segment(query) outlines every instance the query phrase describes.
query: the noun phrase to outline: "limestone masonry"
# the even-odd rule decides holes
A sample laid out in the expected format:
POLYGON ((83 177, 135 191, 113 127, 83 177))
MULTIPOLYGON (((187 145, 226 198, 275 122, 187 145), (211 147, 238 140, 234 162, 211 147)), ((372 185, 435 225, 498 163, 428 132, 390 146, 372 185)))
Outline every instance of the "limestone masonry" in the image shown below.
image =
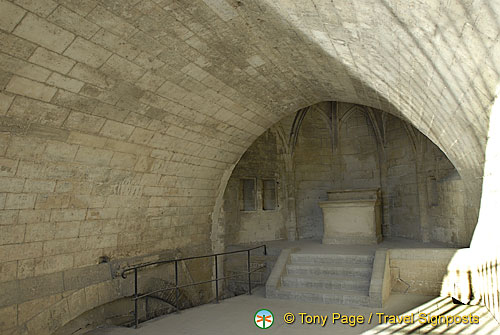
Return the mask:
MULTIPOLYGON (((322 239, 322 214, 318 202, 326 199, 328 190, 348 188, 381 188, 383 212, 382 231, 385 236, 437 243, 462 249, 444 294, 453 294, 453 284, 473 273, 474 303, 486 304, 499 321, 497 257, 486 247, 498 246, 498 174, 499 148, 495 101, 500 83, 500 2, 459 0, 343 0, 0 0, 0 334, 67 334, 86 326, 85 321, 130 314, 131 280, 117 277, 123 267, 143 262, 224 251, 230 246, 274 240, 322 239), (254 203, 256 210, 240 210, 254 203)), ((209 263, 185 263, 181 270, 183 281, 210 280, 215 272, 209 263)), ((182 292, 187 307, 213 301, 213 287, 206 285, 182 292)), ((172 272, 144 272, 146 290, 171 283, 172 272)), ((407 274, 413 270, 395 254, 392 265, 407 274)), ((437 269, 429 283, 435 293, 443 277, 437 269)), ((443 270, 451 259, 447 256, 440 266, 443 270)), ((422 284, 416 272, 413 282, 422 284)))

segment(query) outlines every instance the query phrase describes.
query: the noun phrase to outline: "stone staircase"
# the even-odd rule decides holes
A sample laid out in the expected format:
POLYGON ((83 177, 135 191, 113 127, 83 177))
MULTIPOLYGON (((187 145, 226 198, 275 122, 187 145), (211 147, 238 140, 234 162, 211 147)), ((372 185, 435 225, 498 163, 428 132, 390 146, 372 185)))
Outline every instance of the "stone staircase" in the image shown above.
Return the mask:
POLYGON ((340 304, 360 306, 369 306, 371 301, 369 294, 374 258, 374 254, 323 254, 291 253, 284 265, 278 284, 274 289, 266 287, 268 297, 283 299, 291 299, 306 302, 340 304))

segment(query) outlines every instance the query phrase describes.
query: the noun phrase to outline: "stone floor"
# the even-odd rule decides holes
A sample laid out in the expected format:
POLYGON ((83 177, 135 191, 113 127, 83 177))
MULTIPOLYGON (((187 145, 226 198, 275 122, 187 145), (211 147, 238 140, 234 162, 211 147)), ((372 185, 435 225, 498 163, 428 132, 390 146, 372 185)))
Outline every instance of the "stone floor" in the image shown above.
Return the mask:
POLYGON ((450 298, 434 297, 414 295, 392 295, 384 309, 303 303, 287 300, 265 299, 263 288, 259 288, 252 296, 244 295, 225 300, 218 304, 208 304, 142 323, 138 329, 116 328, 105 328, 92 331, 87 335, 150 335, 183 334, 232 335, 257 334, 261 332, 268 334, 305 334, 309 335, 320 334, 364 334, 368 335, 397 334, 500 334, 500 326, 493 318, 485 307, 454 305, 450 298), (418 320, 418 313, 424 313, 432 315, 467 315, 472 314, 479 316, 479 324, 469 325, 443 325, 421 324, 418 320), (265 307, 273 312, 275 318, 274 323, 270 328, 263 330, 256 327, 253 320, 256 311, 265 307), (414 322, 409 324, 394 324, 380 323, 376 314, 381 312, 387 315, 407 315, 416 314, 414 322), (348 324, 336 323, 332 325, 332 313, 340 313, 344 315, 363 315, 366 322, 352 327, 348 324), (324 327, 316 324, 301 324, 301 318, 298 313, 307 313, 311 315, 327 315, 328 319, 324 327), (283 319, 286 313, 293 313, 297 320, 292 324, 286 324, 283 319), (370 313, 374 314, 370 325, 366 323, 370 313))

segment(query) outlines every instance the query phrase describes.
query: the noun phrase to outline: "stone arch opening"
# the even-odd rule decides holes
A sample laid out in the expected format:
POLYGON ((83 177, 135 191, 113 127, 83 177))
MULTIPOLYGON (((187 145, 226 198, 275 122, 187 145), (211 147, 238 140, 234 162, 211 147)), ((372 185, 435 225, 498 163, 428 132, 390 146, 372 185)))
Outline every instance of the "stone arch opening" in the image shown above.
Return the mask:
POLYGON ((312 2, 298 6, 289 1, 187 1, 174 8, 155 2, 92 1, 88 3, 60 0, 35 5, 28 1, 1 1, 0 110, 1 240, 0 285, 7 294, 0 305, 7 313, 7 328, 40 331, 50 317, 55 329, 96 303, 93 285, 114 282, 108 267, 96 264, 103 255, 119 264, 164 256, 166 251, 200 253, 221 247, 218 236, 219 212, 226 183, 238 158, 260 134, 288 113, 317 102, 339 99, 390 111, 405 118, 436 143, 446 153, 463 178, 468 196, 468 228, 471 233, 477 217, 489 108, 498 80, 498 4, 480 2, 469 5, 459 1, 421 3, 411 8, 404 2, 373 1, 367 11, 363 2, 352 1, 345 7, 336 1, 317 6, 312 2), (70 279, 87 270, 97 274, 87 281, 72 283, 70 279), (46 289, 30 294, 33 281, 46 289), (63 298, 64 293, 78 289, 76 294, 63 298))
POLYGON ((467 246, 470 242, 466 226, 466 202, 464 182, 457 170, 443 152, 432 142, 410 124, 385 112, 364 106, 339 102, 324 102, 300 110, 294 115, 283 118, 257 139, 243 155, 233 171, 224 193, 224 224, 222 237, 226 245, 254 243, 279 239, 321 239, 323 232, 323 216, 318 202, 326 200, 328 190, 379 188, 382 192, 383 233, 385 237, 400 237, 426 242, 445 243, 453 247, 467 246), (261 203, 262 189, 258 181, 273 177, 278 181, 278 209, 272 213, 264 212, 258 204, 255 211, 247 212, 238 209, 240 180, 249 177, 256 178, 258 187, 255 191, 257 203, 261 203))

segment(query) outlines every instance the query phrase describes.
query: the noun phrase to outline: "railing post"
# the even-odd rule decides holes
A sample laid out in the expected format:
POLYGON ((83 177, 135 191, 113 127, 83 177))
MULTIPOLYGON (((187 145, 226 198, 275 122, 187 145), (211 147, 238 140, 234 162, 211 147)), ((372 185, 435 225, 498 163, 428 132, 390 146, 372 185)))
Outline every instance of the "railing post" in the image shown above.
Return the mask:
POLYGON ((137 330, 138 326, 138 298, 137 300, 138 294, 138 271, 136 267, 134 270, 134 309, 135 327, 137 330))
MULTIPOLYGON (((219 278, 218 269, 218 256, 243 252, 247 251, 247 263, 248 285, 248 293, 252 295, 251 266, 251 250, 259 248, 263 246, 264 248, 264 255, 267 255, 267 247, 265 244, 257 247, 218 254, 200 256, 184 258, 180 259, 166 260, 138 265, 127 268, 122 271, 122 277, 126 279, 126 272, 134 271, 134 322, 135 328, 138 328, 139 320, 139 309, 138 302, 139 298, 146 298, 145 306, 146 320, 149 316, 149 299, 148 294, 146 294, 139 296, 138 289, 138 269, 157 264, 162 264, 174 262, 175 268, 175 309, 178 314, 180 311, 179 300, 180 296, 179 281, 179 261, 201 258, 208 258, 212 256, 214 257, 216 278, 210 280, 183 286, 182 287, 207 283, 215 281, 216 283, 216 303, 219 303, 219 280, 224 280, 228 278, 232 278, 232 276, 219 278)), ((165 290, 170 291, 172 287, 165 288, 165 290)), ((151 292, 151 294, 155 293, 163 290, 151 292)), ((259 270, 261 268, 256 268, 255 271, 259 270)))
POLYGON ((178 273, 178 262, 179 261, 175 260, 175 277, 176 295, 176 311, 178 314, 179 310, 179 291, 178 286, 179 282, 178 273))
POLYGON ((248 280, 248 284, 249 292, 250 296, 252 294, 251 289, 251 278, 250 261, 250 250, 247 250, 247 262, 248 280))
POLYGON ((215 269, 216 279, 215 283, 216 289, 216 303, 219 303, 219 294, 218 271, 218 259, 217 255, 214 255, 215 261, 215 269))

